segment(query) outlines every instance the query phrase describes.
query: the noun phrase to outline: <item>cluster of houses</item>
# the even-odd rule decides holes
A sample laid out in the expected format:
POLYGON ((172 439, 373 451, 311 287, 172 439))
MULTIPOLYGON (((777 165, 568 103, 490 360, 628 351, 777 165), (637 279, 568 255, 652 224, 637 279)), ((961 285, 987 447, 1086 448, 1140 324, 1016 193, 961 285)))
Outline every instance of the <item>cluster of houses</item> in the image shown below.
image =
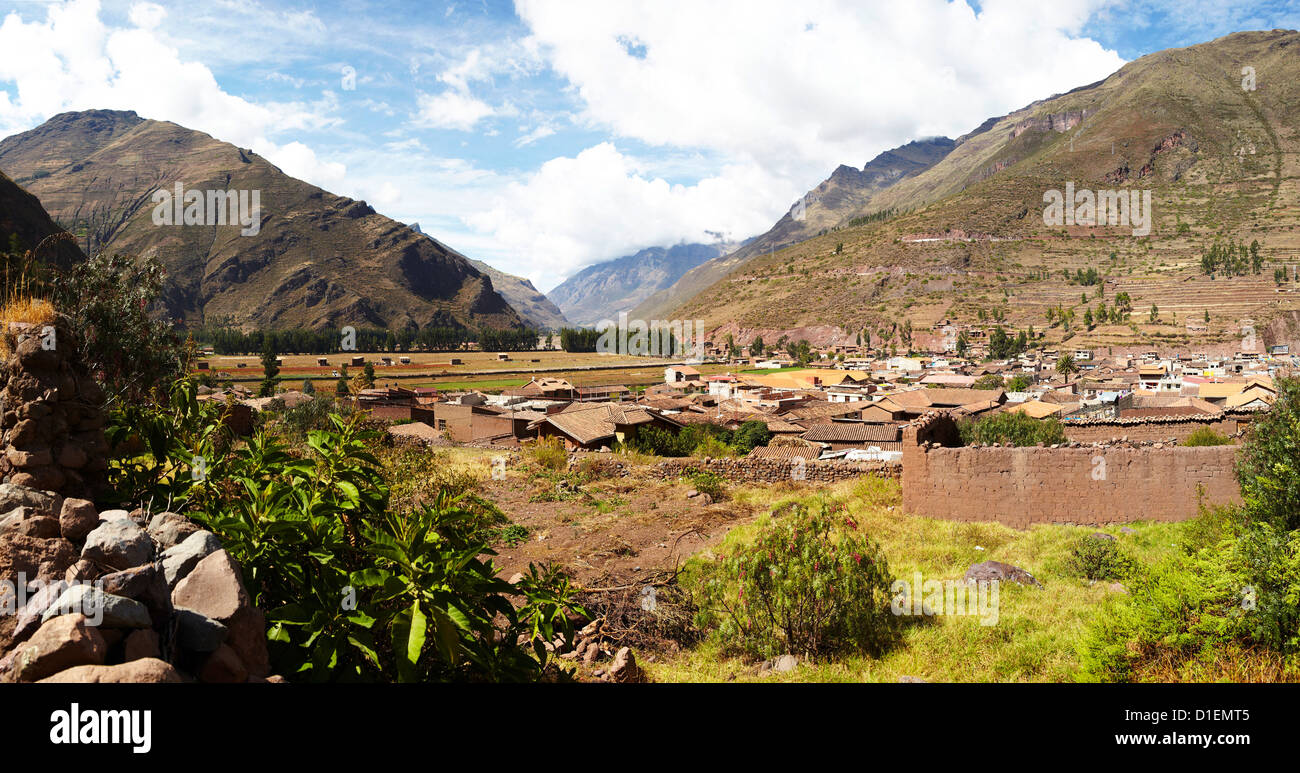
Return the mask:
MULTIPOLYGON (((752 450, 754 458, 894 461, 901 457, 902 426, 930 411, 943 410, 959 416, 979 416, 1002 412, 1022 412, 1034 418, 1054 417, 1062 421, 1211 414, 1269 409, 1276 400, 1275 376, 1288 374, 1299 363, 1287 353, 1214 358, 1204 355, 1162 356, 1154 352, 1099 356, 1088 350, 1072 350, 1073 372, 1057 373, 1058 351, 1040 349, 1006 361, 980 362, 950 356, 822 359, 800 369, 780 361, 750 361, 734 372, 706 374, 693 365, 666 366, 663 382, 637 392, 622 385, 577 386, 561 378, 534 378, 525 385, 493 394, 477 391, 447 392, 434 388, 384 387, 360 391, 355 400, 375 418, 393 422, 390 433, 472 445, 511 446, 535 437, 556 437, 572 450, 606 450, 630 439, 647 426, 675 432, 693 424, 710 424, 733 430, 748 422, 762 421, 773 436, 768 445, 752 450)), ((268 402, 235 395, 236 401, 258 411, 268 402)), ((290 391, 277 397, 289 405, 308 398, 290 391)), ((207 399, 226 399, 219 391, 207 399)))

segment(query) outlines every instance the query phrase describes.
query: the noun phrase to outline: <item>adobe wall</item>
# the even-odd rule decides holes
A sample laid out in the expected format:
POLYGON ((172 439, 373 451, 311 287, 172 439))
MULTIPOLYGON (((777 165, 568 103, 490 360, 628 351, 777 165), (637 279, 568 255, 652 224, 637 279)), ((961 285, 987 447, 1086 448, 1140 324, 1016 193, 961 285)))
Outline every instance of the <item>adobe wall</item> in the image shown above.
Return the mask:
POLYGON ((1165 447, 1106 444, 1073 448, 947 447, 925 440, 947 433, 951 418, 927 416, 905 429, 902 484, 904 510, 916 515, 962 521, 996 521, 1019 529, 1042 523, 1102 525, 1140 520, 1181 521, 1197 516, 1197 485, 1204 487, 1206 503, 1217 504, 1241 501, 1233 471, 1237 446, 1189 447, 1165 447))
MULTIPOLYGON (((653 476, 661 480, 672 480, 693 472, 709 471, 732 483, 775 483, 785 481, 804 481, 824 483, 852 480, 868 475, 896 479, 901 476, 901 465, 876 462, 808 461, 798 467, 790 460, 753 459, 742 458, 689 458, 671 459, 659 462, 651 467, 653 476)), ((570 455, 570 467, 581 465, 602 475, 626 474, 630 467, 615 455, 589 452, 575 452, 570 455)))

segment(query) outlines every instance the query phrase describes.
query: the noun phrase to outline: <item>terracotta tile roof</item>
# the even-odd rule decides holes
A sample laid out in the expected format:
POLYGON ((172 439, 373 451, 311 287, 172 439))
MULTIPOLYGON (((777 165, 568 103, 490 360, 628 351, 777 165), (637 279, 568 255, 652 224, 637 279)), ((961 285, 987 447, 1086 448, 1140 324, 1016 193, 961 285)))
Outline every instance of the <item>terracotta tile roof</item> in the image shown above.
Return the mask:
POLYGON ((810 446, 757 446, 746 457, 752 459, 791 460, 795 459, 816 460, 822 455, 820 449, 810 446))
POLYGON ((900 440, 901 432, 901 425, 891 424, 876 424, 841 422, 815 425, 802 435, 803 439, 810 441, 839 443, 896 442, 900 440))

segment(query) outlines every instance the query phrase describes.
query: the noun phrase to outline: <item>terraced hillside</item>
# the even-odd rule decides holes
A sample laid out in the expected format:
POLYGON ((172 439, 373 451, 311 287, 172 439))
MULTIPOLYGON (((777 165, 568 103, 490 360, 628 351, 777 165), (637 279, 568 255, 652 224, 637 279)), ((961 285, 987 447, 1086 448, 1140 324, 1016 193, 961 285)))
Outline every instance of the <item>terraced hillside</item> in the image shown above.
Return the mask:
POLYGON ((907 320, 920 332, 944 319, 971 324, 1002 318, 1008 327, 1034 327, 1050 343, 1151 348, 1240 344, 1242 325, 1255 324, 1264 344, 1295 340, 1300 296, 1293 267, 1300 266, 1300 32, 1244 32, 1190 48, 1159 52, 1130 63, 1105 80, 1038 103, 979 127, 937 164, 872 196, 873 210, 896 209, 907 213, 859 226, 846 221, 822 235, 734 266, 727 275, 677 308, 674 317, 698 319, 745 342, 758 333, 768 342, 797 330, 821 329, 823 342, 850 340, 863 330, 903 345, 898 331, 907 320), (1068 184, 1077 190, 1151 192, 1150 234, 1138 225, 1047 225, 1044 216, 1046 192, 1065 191, 1068 184), (1205 276, 1200 257, 1215 241, 1260 242, 1263 263, 1258 274, 1205 276), (1131 296, 1132 313, 1124 323, 1085 329, 1084 312, 1122 292, 1131 296), (1048 308, 1075 312, 1070 330, 1047 321, 1048 308), (1105 279, 1104 287, 1074 283, 1078 272, 1092 269, 1105 279), (1243 87, 1243 67, 1255 69, 1255 91, 1243 87), (1151 304, 1159 308, 1159 324, 1148 324, 1151 304), (1288 268, 1287 281, 1274 283, 1277 268, 1288 268))

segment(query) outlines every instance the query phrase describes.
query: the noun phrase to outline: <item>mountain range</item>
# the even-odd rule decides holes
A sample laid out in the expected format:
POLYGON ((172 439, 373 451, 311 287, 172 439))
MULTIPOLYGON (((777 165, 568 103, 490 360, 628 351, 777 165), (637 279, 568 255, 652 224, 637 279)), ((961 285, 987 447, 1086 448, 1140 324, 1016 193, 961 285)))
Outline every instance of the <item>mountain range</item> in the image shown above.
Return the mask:
POLYGON ((651 247, 623 257, 589 266, 575 274, 549 292, 548 297, 559 306, 568 319, 579 325, 591 326, 605 319, 616 320, 619 312, 630 312, 656 293, 666 290, 679 280, 684 274, 705 262, 737 249, 737 243, 720 242, 712 244, 681 244, 669 247, 651 247))

